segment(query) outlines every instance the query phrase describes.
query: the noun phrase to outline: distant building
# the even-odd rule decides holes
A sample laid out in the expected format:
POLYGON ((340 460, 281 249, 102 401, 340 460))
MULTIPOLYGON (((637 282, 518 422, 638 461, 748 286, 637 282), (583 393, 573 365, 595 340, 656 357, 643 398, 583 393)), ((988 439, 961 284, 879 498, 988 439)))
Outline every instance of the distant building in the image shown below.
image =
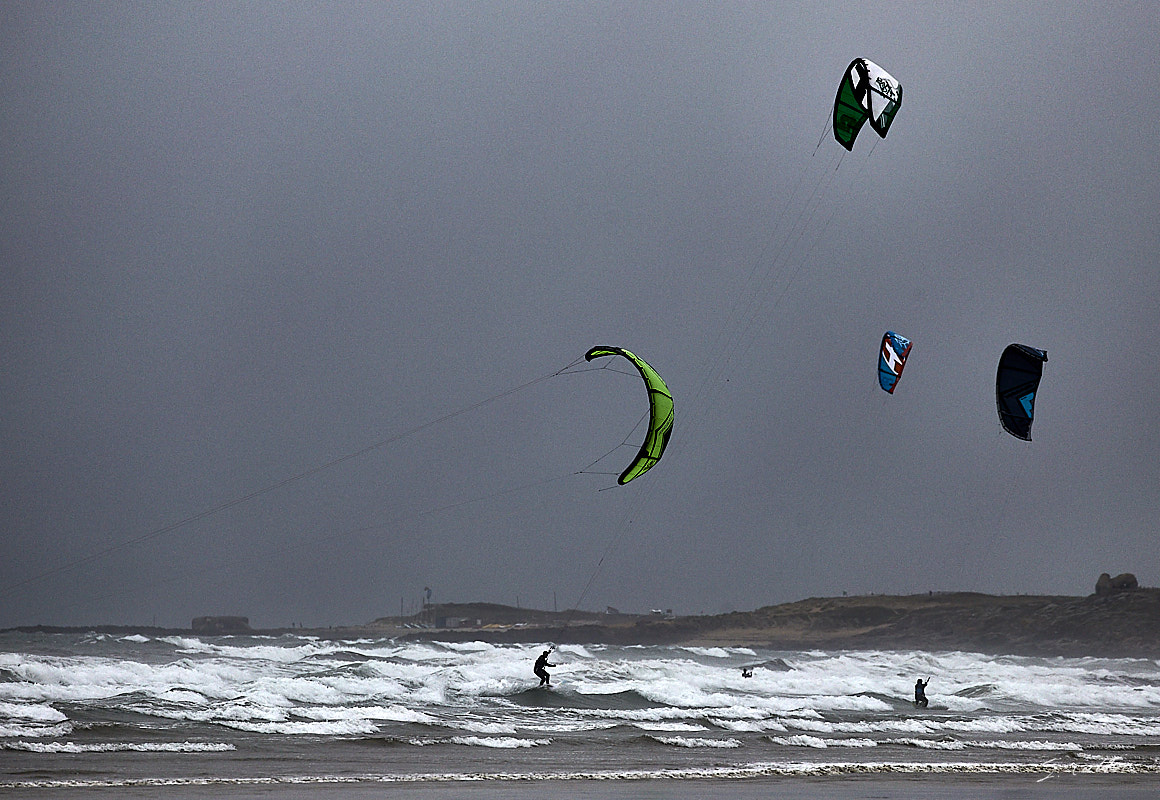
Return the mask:
POLYGON ((249 622, 248 617, 236 616, 205 616, 192 619, 191 627, 194 633, 205 635, 220 635, 243 634, 252 632, 249 622))
POLYGON ((482 625, 482 620, 462 617, 454 617, 445 616, 441 617, 436 617, 435 624, 436 628, 448 628, 479 627, 482 625))

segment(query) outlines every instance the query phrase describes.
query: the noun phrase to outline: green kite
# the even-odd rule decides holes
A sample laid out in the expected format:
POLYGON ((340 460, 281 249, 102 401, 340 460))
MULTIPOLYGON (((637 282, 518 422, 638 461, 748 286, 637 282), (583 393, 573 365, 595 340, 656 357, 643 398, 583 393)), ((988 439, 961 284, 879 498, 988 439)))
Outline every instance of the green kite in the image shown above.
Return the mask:
POLYGON ((618 478, 618 484, 623 485, 646 472, 659 461, 669 441, 674 421, 674 402, 668 387, 658 373, 646 362, 627 349, 608 346, 597 346, 589 350, 585 355, 587 362, 599 357, 619 355, 630 361, 640 373, 646 385, 650 406, 650 417, 647 435, 635 459, 618 478))
POLYGON ((839 86, 833 112, 833 131, 836 140, 848 150, 852 150, 856 138, 863 125, 869 120, 870 126, 883 139, 902 104, 902 85, 878 65, 866 59, 858 58, 849 65, 839 86))

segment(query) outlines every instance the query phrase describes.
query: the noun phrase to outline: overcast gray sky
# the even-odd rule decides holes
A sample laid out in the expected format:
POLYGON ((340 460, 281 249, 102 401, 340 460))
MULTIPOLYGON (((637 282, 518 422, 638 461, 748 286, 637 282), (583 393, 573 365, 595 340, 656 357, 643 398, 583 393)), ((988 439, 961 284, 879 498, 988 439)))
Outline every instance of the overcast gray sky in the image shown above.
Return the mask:
POLYGON ((437 600, 715 613, 820 595, 968 590, 995 593, 1088 594, 1100 572, 1133 571, 1144 585, 1159 585, 1160 436, 1156 414, 1160 280, 1160 125, 1154 112, 1160 18, 1153 3, 564 3, 171 4, 10 2, 0 6, 0 265, 0 624, 187 623, 196 614, 244 614, 256 625, 357 623, 411 608, 427 585, 437 600), (632 348, 665 377, 676 401, 676 430, 663 462, 626 488, 614 480, 643 434, 632 431, 646 403, 640 380, 605 369, 548 377, 598 343, 632 348), (839 78, 853 57, 871 58, 903 83, 904 103, 886 140, 865 129, 849 155, 825 132, 839 78), (1012 341, 1048 350, 1030 444, 1002 432, 994 405, 994 366, 1012 341), (887 328, 913 339, 912 357, 893 397, 876 386, 877 346, 887 328), (367 447, 369 452, 281 485, 367 447))

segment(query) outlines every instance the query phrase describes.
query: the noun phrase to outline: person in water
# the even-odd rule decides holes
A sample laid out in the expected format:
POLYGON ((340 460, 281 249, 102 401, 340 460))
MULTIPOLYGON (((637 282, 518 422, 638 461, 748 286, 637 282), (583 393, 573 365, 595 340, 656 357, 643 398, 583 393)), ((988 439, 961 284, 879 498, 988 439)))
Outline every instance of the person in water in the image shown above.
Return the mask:
POLYGON ((917 707, 927 707, 929 701, 925 694, 925 688, 929 683, 929 678, 925 681, 925 684, 921 678, 916 680, 914 692, 914 705, 917 707))
POLYGON ((550 676, 545 667, 555 667, 556 665, 548 662, 551 650, 545 650, 537 659, 534 666, 534 672, 541 680, 539 686, 550 685, 550 676))

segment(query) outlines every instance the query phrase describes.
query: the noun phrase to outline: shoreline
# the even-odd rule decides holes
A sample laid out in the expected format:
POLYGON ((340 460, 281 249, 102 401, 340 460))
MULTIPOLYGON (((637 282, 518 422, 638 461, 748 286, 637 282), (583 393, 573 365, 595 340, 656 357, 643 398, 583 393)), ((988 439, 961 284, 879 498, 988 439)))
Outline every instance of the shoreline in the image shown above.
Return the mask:
POLYGON ((125 779, 120 781, 37 780, 0 783, 0 789, 58 789, 97 794, 112 791, 159 789, 174 797, 220 797, 223 790, 229 798, 265 798, 275 789, 281 798, 313 797, 380 798, 386 787, 412 798, 444 798, 450 789, 458 795, 480 798, 543 797, 545 792, 579 798, 699 797, 707 786, 726 790, 732 800, 802 797, 803 788, 827 798, 863 798, 869 786, 883 797, 911 798, 928 797, 930 789, 937 787, 940 798, 1007 798, 1016 790, 1020 797, 1085 798, 1098 787, 1101 797, 1150 798, 1154 795, 1155 772, 1115 772, 1054 770, 1048 765, 993 765, 994 769, 964 772, 949 768, 923 769, 921 764, 901 763, 892 771, 824 769, 774 774, 739 763, 732 777, 698 769, 683 778, 666 771, 615 776, 607 774, 522 776, 516 773, 490 772, 432 776, 416 775, 271 775, 214 779, 195 777, 125 779))
MULTIPOLYGON (((287 634, 334 639, 371 638, 430 641, 481 641, 498 644, 551 643, 722 647, 743 646, 782 650, 960 650, 1014 655, 1160 658, 1160 589, 1139 589, 1115 594, 1082 596, 990 595, 968 592, 816 598, 720 615, 669 616, 571 611, 553 612, 482 603, 433 604, 414 617, 383 617, 366 624, 308 628, 259 628, 225 631, 224 635, 278 636, 287 634)), ((36 625, 5 628, 0 633, 100 633, 114 635, 207 635, 188 628, 123 625, 54 626, 36 625)))

